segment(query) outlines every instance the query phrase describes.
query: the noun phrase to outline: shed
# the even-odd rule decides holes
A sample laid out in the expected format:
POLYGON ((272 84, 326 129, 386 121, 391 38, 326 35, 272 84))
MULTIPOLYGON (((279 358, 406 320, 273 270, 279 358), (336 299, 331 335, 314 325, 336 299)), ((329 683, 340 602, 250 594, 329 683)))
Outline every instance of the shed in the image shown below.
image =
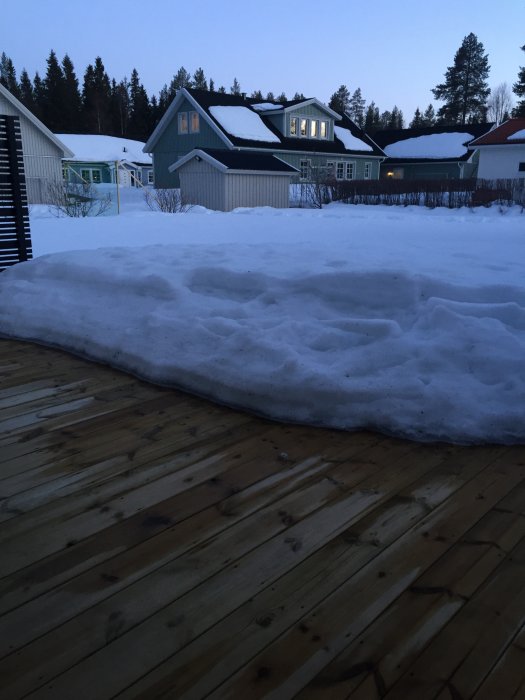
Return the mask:
POLYGON ((194 149, 169 167, 170 172, 178 171, 180 179, 181 199, 188 204, 198 204, 213 210, 228 211, 240 207, 272 206, 278 208, 285 208, 289 206, 289 189, 291 177, 297 174, 298 170, 274 155, 252 152, 217 149, 194 149))

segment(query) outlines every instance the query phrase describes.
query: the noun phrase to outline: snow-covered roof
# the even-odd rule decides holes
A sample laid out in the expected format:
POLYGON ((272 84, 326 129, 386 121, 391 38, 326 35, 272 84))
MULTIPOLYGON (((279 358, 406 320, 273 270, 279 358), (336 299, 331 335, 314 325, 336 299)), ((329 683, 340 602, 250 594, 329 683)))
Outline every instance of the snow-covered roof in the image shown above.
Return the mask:
POLYGON ((474 138, 472 134, 461 132, 446 132, 419 136, 398 141, 385 146, 383 149, 387 156, 393 158, 428 158, 433 159, 448 158, 452 158, 464 156, 468 151, 466 144, 474 138))
POLYGON ((513 134, 508 136, 508 140, 524 140, 525 138, 525 129, 521 129, 513 134))
POLYGON ((259 112, 272 111, 281 110, 285 107, 283 105, 279 105, 272 103, 266 102, 264 103, 252 104, 253 109, 259 112))
POLYGON ((58 138, 74 153, 74 157, 68 159, 81 162, 90 161, 103 162, 126 161, 136 163, 152 164, 151 156, 143 152, 144 142, 117 137, 102 135, 68 134, 57 134, 58 138))
POLYGON ((341 141, 347 150, 356 151, 367 151, 372 152, 373 148, 368 144, 363 141, 352 134, 350 130, 339 126, 334 126, 334 131, 336 136, 341 141))
POLYGON ((224 129, 228 133, 238 138, 256 141, 280 143, 280 139, 271 131, 264 124, 258 114, 246 107, 242 106, 229 106, 220 105, 209 107, 209 111, 224 129))

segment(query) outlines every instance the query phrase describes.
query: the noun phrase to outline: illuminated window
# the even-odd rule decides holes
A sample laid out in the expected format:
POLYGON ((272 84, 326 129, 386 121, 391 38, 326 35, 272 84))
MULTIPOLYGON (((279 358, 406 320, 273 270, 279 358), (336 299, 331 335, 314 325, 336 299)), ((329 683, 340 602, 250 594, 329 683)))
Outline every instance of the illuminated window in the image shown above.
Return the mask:
POLYGON ((178 114, 178 133, 181 134, 187 134, 188 132, 188 116, 187 112, 182 112, 178 114))
POLYGON ((293 136, 297 136, 298 134, 298 118, 293 116, 290 120, 290 135, 293 136))
POLYGON ((300 135, 304 137, 308 136, 308 119, 302 118, 300 121, 300 135))
POLYGON ((193 133, 198 133, 199 131, 200 126, 199 121, 199 114, 195 111, 193 111, 189 113, 190 121, 190 132, 193 133))
POLYGON ((310 122, 310 137, 313 138, 318 138, 319 134, 319 121, 317 120, 313 120, 313 118, 310 122))
POLYGON ((324 139, 328 137, 328 122, 326 121, 321 121, 320 124, 320 137, 324 139))

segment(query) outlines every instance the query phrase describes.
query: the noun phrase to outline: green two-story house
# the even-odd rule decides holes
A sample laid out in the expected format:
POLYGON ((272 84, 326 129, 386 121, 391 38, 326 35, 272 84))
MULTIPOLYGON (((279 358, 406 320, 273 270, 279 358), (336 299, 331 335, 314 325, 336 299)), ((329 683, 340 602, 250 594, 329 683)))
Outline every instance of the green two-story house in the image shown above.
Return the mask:
POLYGON ((182 88, 178 91, 170 106, 145 145, 144 152, 152 154, 155 186, 159 188, 175 188, 179 186, 178 170, 169 171, 172 165, 195 148, 225 149, 256 153, 271 153, 297 169, 296 182, 310 182, 327 176, 340 180, 379 179, 380 165, 385 156, 383 152, 348 116, 338 114, 315 98, 289 101, 284 103, 264 102, 244 96, 182 88))

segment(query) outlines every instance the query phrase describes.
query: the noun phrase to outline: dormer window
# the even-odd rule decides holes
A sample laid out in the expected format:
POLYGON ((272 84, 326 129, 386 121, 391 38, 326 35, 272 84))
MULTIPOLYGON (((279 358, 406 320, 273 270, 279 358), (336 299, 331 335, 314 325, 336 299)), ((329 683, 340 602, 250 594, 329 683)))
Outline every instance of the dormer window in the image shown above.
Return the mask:
POLYGON ((187 134, 188 132, 188 116, 187 112, 182 112, 178 114, 178 133, 181 134, 187 134))
POLYGON ((318 138, 319 136, 319 121, 317 120, 314 119, 310 120, 310 137, 313 138, 318 138))
POLYGON ((308 136, 308 119, 302 118, 300 121, 300 134, 303 138, 308 136))
POLYGON ((198 133, 200 128, 199 120, 199 116, 198 112, 194 111, 190 111, 192 112, 189 112, 190 122, 190 132, 193 133, 198 133))
POLYGON ((329 139, 329 121, 311 118, 291 116, 289 120, 289 135, 292 137, 298 137, 314 139, 329 139))
POLYGON ((328 122, 323 120, 320 123, 320 138, 324 139, 328 138, 328 122))
POLYGON ((299 121, 297 117, 291 117, 290 122, 290 135, 293 136, 297 136, 298 134, 298 121, 299 121))

